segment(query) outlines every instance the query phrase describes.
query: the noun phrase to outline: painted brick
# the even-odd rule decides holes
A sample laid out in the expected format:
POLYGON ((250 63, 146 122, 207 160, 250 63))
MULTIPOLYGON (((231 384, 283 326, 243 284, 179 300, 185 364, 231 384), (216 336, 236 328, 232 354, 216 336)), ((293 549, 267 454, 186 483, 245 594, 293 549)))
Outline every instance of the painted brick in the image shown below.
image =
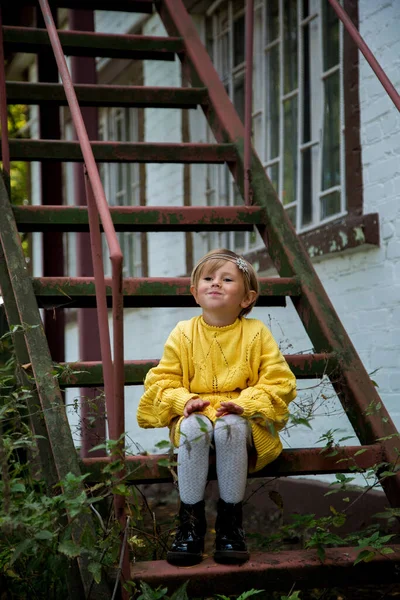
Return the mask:
POLYGON ((389 259, 393 259, 400 258, 400 240, 392 240, 388 242, 387 251, 387 258, 389 259))

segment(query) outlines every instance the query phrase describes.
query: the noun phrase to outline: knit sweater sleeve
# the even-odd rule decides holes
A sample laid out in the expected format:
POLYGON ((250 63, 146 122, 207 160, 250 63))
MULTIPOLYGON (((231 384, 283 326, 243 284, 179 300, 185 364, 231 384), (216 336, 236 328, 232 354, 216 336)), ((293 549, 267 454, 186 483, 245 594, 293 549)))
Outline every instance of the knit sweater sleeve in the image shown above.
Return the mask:
POLYGON ((183 414, 184 407, 188 400, 197 396, 184 387, 182 379, 182 371, 181 346, 179 326, 177 326, 170 335, 165 345, 163 355, 158 365, 148 372, 144 382, 145 391, 140 400, 137 414, 138 426, 145 428, 165 427, 169 425, 172 419, 183 414))
POLYGON ((254 419, 260 424, 270 427, 272 423, 276 430, 283 429, 289 417, 288 405, 296 396, 296 380, 272 335, 264 325, 261 331, 261 355, 257 383, 244 389, 234 402, 244 409, 243 416, 249 419, 254 419))

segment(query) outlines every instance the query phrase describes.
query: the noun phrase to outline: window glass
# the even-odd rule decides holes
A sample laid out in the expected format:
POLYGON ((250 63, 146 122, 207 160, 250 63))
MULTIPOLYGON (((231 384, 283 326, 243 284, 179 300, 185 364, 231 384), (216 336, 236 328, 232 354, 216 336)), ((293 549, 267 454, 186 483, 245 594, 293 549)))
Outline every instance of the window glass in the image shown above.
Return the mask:
POLYGON ((279 0, 269 0, 266 4, 266 33, 267 43, 270 43, 279 37, 279 0))
POLYGON ((267 80, 269 84, 267 87, 267 101, 268 129, 269 149, 268 158, 272 159, 279 156, 280 148, 280 79, 279 56, 279 46, 277 44, 267 52, 267 80))
POLYGON ((283 180, 282 201, 284 205, 296 201, 297 189, 297 97, 290 98, 284 102, 284 157, 283 180))
POLYGON ((285 94, 290 92, 298 87, 298 40, 297 17, 297 0, 284 0, 284 92, 285 94))
POLYGON ((339 83, 339 72, 337 71, 326 79, 324 83, 325 93, 325 102, 323 136, 322 186, 322 191, 340 184, 340 133, 339 94, 340 90, 339 83))
POLYGON ((323 60, 324 70, 326 71, 333 67, 339 63, 339 23, 337 15, 331 5, 328 1, 323 1, 322 6, 323 32, 323 60))
POLYGON ((244 15, 234 20, 233 35, 233 52, 234 58, 233 65, 235 66, 239 65, 244 62, 245 58, 245 19, 244 15))
POLYGON ((339 191, 335 191, 321 198, 321 219, 324 219, 334 215, 340 212, 340 202, 341 200, 339 191))

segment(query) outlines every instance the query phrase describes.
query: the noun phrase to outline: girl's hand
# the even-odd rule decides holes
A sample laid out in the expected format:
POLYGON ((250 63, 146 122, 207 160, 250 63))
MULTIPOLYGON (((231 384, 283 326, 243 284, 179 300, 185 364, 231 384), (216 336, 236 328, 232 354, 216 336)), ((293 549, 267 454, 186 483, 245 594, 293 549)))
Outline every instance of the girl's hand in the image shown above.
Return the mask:
POLYGON ((185 405, 183 415, 187 418, 191 413, 196 412, 200 412, 210 404, 210 402, 208 401, 202 400, 201 398, 197 397, 189 400, 185 405))
POLYGON ((220 406, 216 411, 216 415, 218 418, 224 416, 228 414, 234 414, 241 415, 244 411, 243 407, 240 406, 231 401, 225 401, 227 402, 222 402, 220 406))

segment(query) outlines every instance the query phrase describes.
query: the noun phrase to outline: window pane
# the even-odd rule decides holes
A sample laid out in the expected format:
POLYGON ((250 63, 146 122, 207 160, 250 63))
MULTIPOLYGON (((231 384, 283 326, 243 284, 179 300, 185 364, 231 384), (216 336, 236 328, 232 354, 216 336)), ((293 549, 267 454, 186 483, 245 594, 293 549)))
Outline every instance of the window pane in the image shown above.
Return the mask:
POLYGON ((287 93, 298 87, 298 79, 297 56, 298 51, 297 18, 297 0, 284 0, 284 93, 287 93))
POLYGON ((237 111, 239 116, 244 124, 245 104, 245 86, 244 77, 240 77, 234 81, 233 103, 237 111))
POLYGON ((303 113, 303 143, 311 140, 311 92, 310 69, 310 47, 309 34, 310 36, 309 24, 303 28, 303 113))
POLYGON ((267 13, 266 18, 267 34, 267 43, 270 43, 279 37, 279 0, 268 0, 266 9, 267 13))
POLYGON ((279 193, 279 163, 276 164, 271 166, 267 169, 267 174, 271 181, 277 193, 279 193))
POLYGON ((295 206, 288 208, 287 211, 286 210, 288 216, 294 227, 296 227, 296 215, 297 211, 296 206, 295 206))
POLYGON ((321 220, 339 213, 341 208, 340 209, 341 199, 341 195, 339 191, 336 191, 321 198, 321 220))
POLYGON ((324 52, 323 63, 325 71, 338 64, 339 62, 339 22, 336 13, 328 1, 322 3, 323 29, 323 46, 324 52))
POLYGON ((309 0, 303 0, 303 10, 302 17, 303 19, 309 16, 309 0))
POLYGON ((312 222, 312 196, 313 192, 312 179, 312 158, 311 154, 313 149, 309 148, 302 152, 302 205, 301 218, 303 226, 312 222))
POLYGON ((220 38, 219 43, 220 56, 219 57, 219 70, 222 80, 225 80, 229 75, 230 70, 229 59, 229 37, 227 33, 220 38))
POLYGON ((263 141, 262 120, 262 116, 263 115, 259 114, 253 117, 253 121, 252 129, 253 135, 253 144, 258 155, 263 161, 263 141))
POLYGON ((297 120, 297 97, 294 97, 284 102, 284 164, 283 181, 282 200, 284 205, 292 202, 297 199, 297 130, 298 125, 297 120))
MULTIPOLYGON (((244 250, 245 246, 246 232, 234 232, 234 247, 236 251, 244 250)), ((239 206, 243 205, 243 199, 241 194, 236 184, 237 183, 233 183, 233 198, 235 206, 239 206)))
POLYGON ((244 62, 245 58, 245 19, 244 15, 234 21, 233 32, 234 64, 236 66, 244 62))
POLYGON ((339 71, 326 78, 324 83, 325 99, 324 114, 322 176, 322 190, 328 189, 332 187, 340 184, 340 113, 339 100, 340 96, 339 71))
POLYGON ((267 112, 268 116, 267 135, 267 142, 269 139, 269 145, 268 160, 279 157, 280 147, 279 129, 280 113, 280 84, 279 61, 279 46, 277 45, 270 50, 267 55, 267 112))

